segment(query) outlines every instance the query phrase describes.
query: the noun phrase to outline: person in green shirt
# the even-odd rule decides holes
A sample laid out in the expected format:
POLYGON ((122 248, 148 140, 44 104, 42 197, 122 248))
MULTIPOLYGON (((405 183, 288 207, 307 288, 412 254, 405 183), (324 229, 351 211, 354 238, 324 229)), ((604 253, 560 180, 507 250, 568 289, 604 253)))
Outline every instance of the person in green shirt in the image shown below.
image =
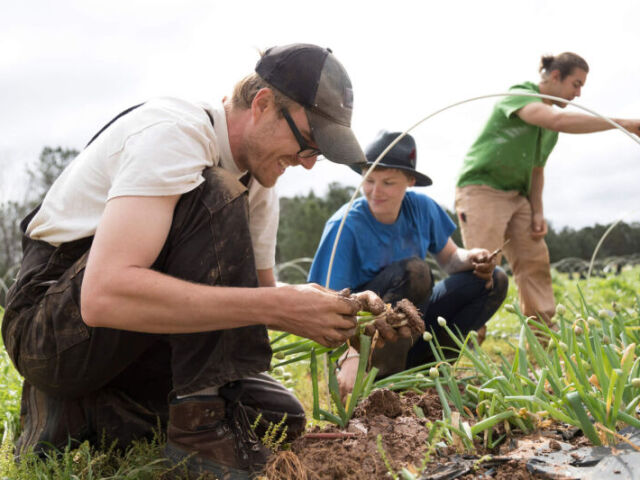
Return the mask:
MULTIPOLYGON (((467 153, 457 184, 455 205, 465 249, 483 246, 491 251, 504 245, 503 252, 511 267, 518 290, 521 309, 526 316, 536 315, 549 322, 555 313, 555 304, 552 290, 548 249, 544 240, 547 230, 542 201, 545 164, 557 141, 559 132, 572 133, 588 133, 608 130, 614 127, 604 119, 586 114, 564 111, 565 102, 528 96, 506 96, 497 101, 487 123, 467 153)), ((511 87, 510 92, 538 93, 571 100, 579 96, 586 81, 589 70, 587 62, 576 53, 566 52, 555 56, 542 56, 540 67, 541 78, 538 84, 527 82, 511 87)), ((640 134, 640 120, 612 119, 633 134, 640 134)))

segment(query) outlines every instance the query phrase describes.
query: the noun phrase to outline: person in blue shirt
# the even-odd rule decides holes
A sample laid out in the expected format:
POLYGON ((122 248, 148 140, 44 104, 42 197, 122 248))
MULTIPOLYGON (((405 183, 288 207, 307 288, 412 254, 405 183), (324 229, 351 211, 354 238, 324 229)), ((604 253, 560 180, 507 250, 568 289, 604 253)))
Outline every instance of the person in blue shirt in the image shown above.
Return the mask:
MULTIPOLYGON (((483 326, 501 305, 506 295, 509 280, 503 270, 495 266, 495 256, 485 249, 477 248, 469 250, 458 247, 451 238, 456 226, 442 207, 425 194, 407 188, 431 185, 431 178, 415 170, 417 157, 415 140, 407 134, 385 155, 373 171, 369 173, 362 187, 364 196, 356 199, 350 209, 338 242, 329 281, 327 277, 332 250, 339 227, 348 205, 342 206, 327 222, 310 270, 308 280, 336 290, 350 288, 352 292, 371 290, 389 304, 404 298, 411 300, 420 311, 427 331, 432 329, 441 345, 453 346, 451 339, 437 326, 437 317, 444 317, 454 331, 458 329, 464 335, 483 326), (448 276, 434 285, 432 273, 425 258, 430 253, 448 276)), ((373 362, 383 376, 432 361, 431 349, 423 339, 401 338, 396 341, 388 341, 375 351, 373 362)), ((362 169, 363 174, 400 133, 382 131, 366 149, 367 165, 362 169)), ((339 377, 341 389, 349 391, 355 377, 357 352, 353 348, 343 357, 339 377)))

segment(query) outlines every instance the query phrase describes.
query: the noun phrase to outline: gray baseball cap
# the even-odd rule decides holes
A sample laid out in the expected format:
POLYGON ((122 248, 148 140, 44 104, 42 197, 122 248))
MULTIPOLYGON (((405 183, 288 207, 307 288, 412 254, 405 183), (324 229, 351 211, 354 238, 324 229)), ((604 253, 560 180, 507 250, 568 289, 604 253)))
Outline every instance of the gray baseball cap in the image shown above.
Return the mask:
POLYGON ((337 163, 346 164, 364 164, 367 160, 351 128, 351 120, 353 105, 353 92, 350 80, 346 71, 330 50, 313 45, 297 43, 269 48, 256 64, 255 71, 262 79, 305 108, 306 113, 313 137, 324 157, 337 163))

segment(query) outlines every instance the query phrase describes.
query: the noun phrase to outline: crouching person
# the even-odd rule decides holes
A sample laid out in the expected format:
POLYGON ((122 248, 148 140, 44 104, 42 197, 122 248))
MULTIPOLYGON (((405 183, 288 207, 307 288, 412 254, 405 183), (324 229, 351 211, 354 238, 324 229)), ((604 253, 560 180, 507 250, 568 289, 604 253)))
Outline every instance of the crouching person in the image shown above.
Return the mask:
POLYGON ((185 459, 193 474, 208 472, 222 478, 248 478, 265 464, 269 453, 258 438, 269 422, 278 423, 285 415, 289 440, 304 432, 305 414, 299 401, 267 374, 272 356, 266 327, 310 338, 326 346, 338 346, 355 333, 356 301, 315 285, 276 286, 273 274, 278 202, 272 186, 289 165, 312 168, 319 154, 340 164, 366 161, 350 127, 352 93, 348 74, 329 50, 302 43, 268 49, 256 65, 255 72, 236 85, 232 96, 213 106, 168 98, 154 99, 124 112, 106 126, 56 180, 40 207, 22 222, 24 256, 17 280, 9 292, 2 332, 7 351, 24 380, 21 415, 23 428, 16 444, 18 454, 29 449, 41 451, 48 446, 63 448, 70 441, 96 440, 105 435, 125 447, 131 440, 148 436, 159 421, 167 427, 167 456, 176 463, 185 459), (250 426, 260 414, 263 423, 255 433, 250 426))
MULTIPOLYGON (((439 316, 445 318, 454 331, 458 330, 464 335, 483 326, 498 309, 506 296, 508 280, 504 271, 495 266, 495 256, 481 248, 466 250, 458 247, 451 238, 455 225, 444 210, 426 194, 408 190, 409 187, 431 185, 431 179, 416 170, 416 146, 413 138, 407 134, 384 156, 373 171, 369 173, 362 187, 364 196, 355 200, 347 216, 337 247, 328 286, 334 289, 349 288, 355 292, 370 290, 379 295, 385 303, 393 303, 407 297, 420 311, 427 331, 441 332, 436 322, 439 316), (448 277, 434 284, 432 274, 425 259, 428 252, 433 255, 448 277)), ((396 331, 380 325, 379 331, 381 336, 373 355, 373 364, 380 369, 380 377, 426 363, 433 359, 430 347, 422 338, 397 338, 396 331)), ((346 204, 328 220, 310 270, 309 280, 325 286, 333 244, 346 210, 346 204)), ((357 352, 352 349, 342 359, 339 380, 343 392, 351 390, 357 367, 357 352)), ((383 131, 366 150, 367 166, 362 170, 363 175, 377 158, 400 134, 383 131)), ((438 342, 445 347, 455 345, 446 334, 437 336, 438 342)))

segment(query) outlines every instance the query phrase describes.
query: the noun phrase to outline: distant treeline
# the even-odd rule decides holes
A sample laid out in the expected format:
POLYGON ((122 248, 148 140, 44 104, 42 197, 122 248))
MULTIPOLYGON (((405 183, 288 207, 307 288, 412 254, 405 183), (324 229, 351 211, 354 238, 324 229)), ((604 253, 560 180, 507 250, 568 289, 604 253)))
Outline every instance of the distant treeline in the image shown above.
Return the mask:
MULTIPOLYGON (((303 282, 304 278, 303 271, 308 269, 308 262, 300 262, 297 268, 288 263, 295 259, 313 257, 326 221, 338 208, 350 199, 355 189, 338 183, 331 183, 325 197, 319 197, 312 192, 307 195, 280 199, 280 221, 278 235, 277 263, 286 267, 279 272, 279 279, 293 283, 303 282)), ((550 225, 546 238, 552 264, 567 257, 576 257, 586 260, 590 259, 597 244, 609 226, 598 225, 576 229, 565 227, 557 231, 550 225)), ((598 251, 598 258, 602 258, 640 254, 640 223, 635 222, 630 224, 620 222, 609 234, 598 251)), ((458 245, 462 245, 458 228, 451 237, 458 245)), ((458 224, 457 216, 452 212, 448 212, 453 221, 458 224)))
MULTIPOLYGON (((610 225, 604 225, 596 224, 595 226, 585 227, 578 230, 569 227, 565 227, 559 231, 549 228, 549 232, 545 238, 549 248, 552 263, 568 257, 575 257, 587 260, 590 259, 598 243, 610 225)), ((602 258, 640 254, 640 223, 634 222, 628 224, 620 221, 609 233, 598 251, 598 258, 602 258)))
MULTIPOLYGON (((350 199, 355 188, 331 182, 325 195, 320 197, 311 192, 307 196, 284 197, 280 199, 280 218, 276 258, 279 280, 298 284, 304 281, 309 265, 308 259, 313 257, 327 219, 342 205, 350 199)), ((78 150, 70 149, 45 147, 36 162, 28 168, 29 184, 25 190, 27 192, 21 201, 8 201, 0 204, 0 305, 4 305, 6 292, 16 275, 21 255, 19 221, 39 203, 50 186, 67 164, 78 154, 78 150)), ((576 257, 589 260, 598 242, 607 228, 604 224, 577 230, 566 227, 559 231, 550 227, 546 239, 549 246, 551 261, 556 262, 567 257, 576 257)), ((602 258, 640 253, 640 223, 621 223, 613 229, 600 249, 598 257, 602 258)), ((461 246, 460 234, 457 229, 453 236, 454 241, 461 246)), ((457 223, 457 217, 449 211, 452 220, 457 223)))
POLYGON ((71 160, 77 156, 78 150, 70 149, 44 147, 37 161, 27 167, 28 180, 23 198, 19 201, 13 200, 0 203, 0 306, 4 306, 6 293, 13 282, 17 273, 21 256, 21 233, 19 227, 20 221, 34 208, 38 205, 53 182, 71 160))

